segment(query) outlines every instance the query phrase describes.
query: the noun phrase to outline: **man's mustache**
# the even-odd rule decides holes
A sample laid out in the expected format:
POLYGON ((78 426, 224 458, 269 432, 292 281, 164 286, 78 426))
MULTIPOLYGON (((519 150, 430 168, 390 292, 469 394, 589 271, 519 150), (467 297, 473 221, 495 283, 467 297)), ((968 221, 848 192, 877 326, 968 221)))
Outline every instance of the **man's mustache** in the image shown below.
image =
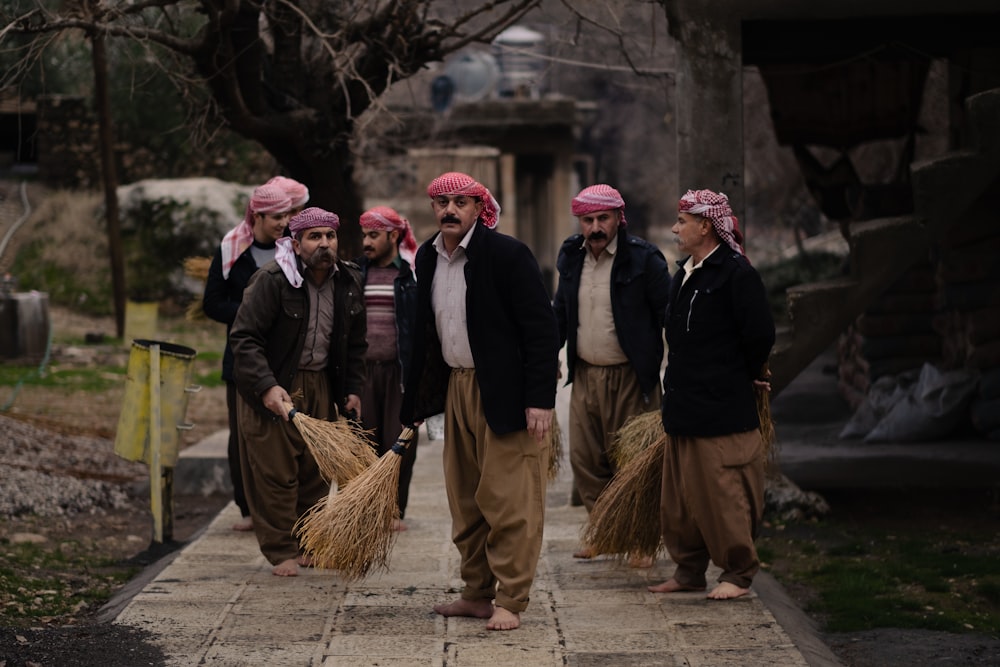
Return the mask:
POLYGON ((449 223, 460 224, 461 221, 454 215, 445 215, 441 220, 442 223, 449 223))
POLYGON ((607 234, 602 230, 596 230, 590 234, 587 238, 589 240, 607 240, 607 234))

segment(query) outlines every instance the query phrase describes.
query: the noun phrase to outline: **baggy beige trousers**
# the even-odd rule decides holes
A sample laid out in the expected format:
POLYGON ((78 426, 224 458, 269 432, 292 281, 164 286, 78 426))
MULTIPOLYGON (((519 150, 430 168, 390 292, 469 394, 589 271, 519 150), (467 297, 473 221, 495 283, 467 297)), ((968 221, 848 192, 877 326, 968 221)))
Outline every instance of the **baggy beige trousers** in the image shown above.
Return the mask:
POLYGON ((708 438, 669 436, 665 450, 660 511, 663 537, 666 548, 677 566, 673 578, 682 585, 701 588, 706 585, 705 573, 710 559, 724 571, 718 579, 747 589, 760 566, 754 543, 763 513, 764 497, 764 452, 759 430, 708 438))
MULTIPOLYGON (((295 426, 276 416, 276 421, 260 415, 240 396, 237 402, 237 412, 239 421, 240 455, 247 501, 253 521, 254 529, 261 551, 272 565, 300 556, 301 551, 299 542, 292 532, 296 520, 329 492, 329 484, 323 480, 316 462, 295 426)), ((293 381, 290 395, 302 390, 303 398, 294 400, 296 407, 309 416, 321 419, 337 419, 337 411, 329 396, 326 372, 298 371, 293 381)))
POLYGON ((499 436, 487 426, 474 369, 454 369, 450 377, 445 410, 443 459, 446 490, 452 519, 452 537, 461 557, 460 576, 466 584, 460 596, 466 600, 495 599, 495 604, 517 614, 526 608, 541 549, 543 533, 548 445, 540 443, 526 430, 499 436))
POLYGON ((569 411, 569 436, 570 460, 575 486, 586 509, 590 513, 597 498, 611 480, 617 469, 609 457, 609 449, 617 432, 629 418, 651 410, 659 410, 662 391, 658 385, 645 401, 635 373, 627 363, 610 366, 594 366, 579 360, 575 364, 569 411))

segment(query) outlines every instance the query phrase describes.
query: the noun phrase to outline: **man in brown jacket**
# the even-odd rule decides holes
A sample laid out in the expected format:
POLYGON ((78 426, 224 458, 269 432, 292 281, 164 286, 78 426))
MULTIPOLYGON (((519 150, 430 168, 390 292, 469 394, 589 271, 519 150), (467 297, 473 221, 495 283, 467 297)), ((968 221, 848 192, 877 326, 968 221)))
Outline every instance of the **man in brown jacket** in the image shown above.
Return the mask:
POLYGON ((300 565, 310 565, 292 532, 296 520, 330 490, 297 429, 290 423, 284 404, 294 403, 296 408, 313 417, 334 420, 342 413, 360 413, 366 344, 366 317, 360 272, 355 264, 337 259, 338 216, 318 208, 307 208, 288 222, 292 237, 279 240, 275 260, 256 272, 248 285, 230 335, 234 356, 237 387, 240 449, 246 495, 260 549, 278 576, 296 576, 300 565), (290 395, 302 393, 294 402, 290 395))

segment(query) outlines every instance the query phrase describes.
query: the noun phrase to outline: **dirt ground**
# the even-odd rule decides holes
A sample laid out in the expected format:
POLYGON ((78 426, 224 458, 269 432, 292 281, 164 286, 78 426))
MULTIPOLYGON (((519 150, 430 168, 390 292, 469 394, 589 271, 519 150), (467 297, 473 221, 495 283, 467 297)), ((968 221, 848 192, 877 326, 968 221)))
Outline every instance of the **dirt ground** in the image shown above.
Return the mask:
MULTIPOLYGON (((113 439, 121 404, 121 391, 113 389, 100 394, 52 388, 23 387, 9 412, 0 415, 0 437, 4 437, 2 422, 8 418, 31 424, 53 453, 50 457, 34 456, 25 461, 13 457, 0 460, 0 473, 11 466, 32 467, 57 475, 98 477, 119 483, 129 496, 123 507, 55 519, 26 515, 0 518, 0 549, 16 532, 40 535, 53 545, 72 539, 90 548, 95 556, 110 557, 122 571, 149 566, 162 556, 182 546, 229 502, 228 496, 175 496, 174 540, 164 545, 151 544, 152 522, 144 484, 148 474, 144 464, 123 461, 113 452, 113 439)), ((32 628, 17 623, 0 628, 0 667, 31 666, 86 666, 127 667, 165 664, 162 653, 139 630, 98 622, 100 604, 82 605, 74 614, 34 623, 32 628)), ((884 667, 941 664, 980 667, 998 664, 1000 641, 977 635, 961 635, 924 631, 887 629, 825 636, 826 642, 844 664, 850 667, 884 667)), ((921 529, 931 511, 935 521, 996 521, 996 514, 945 516, 932 498, 899 497, 897 506, 888 506, 885 497, 866 505, 864 498, 856 498, 855 515, 886 522, 886 530, 921 529)), ((187 416, 197 427, 184 435, 184 447, 226 426, 224 387, 204 388, 189 404, 187 416)), ((128 351, 102 345, 88 346, 84 350, 55 345, 52 365, 79 363, 126 363, 128 351)), ((57 335, 82 339, 84 333, 113 331, 111 321, 82 317, 56 309, 52 313, 57 335)), ((208 325, 185 333, 186 344, 205 351, 221 345, 221 329, 208 325)), ((808 589, 791 587, 787 592, 803 608, 814 593, 808 589)), ((86 587, 89 572, 70 573, 86 587)))

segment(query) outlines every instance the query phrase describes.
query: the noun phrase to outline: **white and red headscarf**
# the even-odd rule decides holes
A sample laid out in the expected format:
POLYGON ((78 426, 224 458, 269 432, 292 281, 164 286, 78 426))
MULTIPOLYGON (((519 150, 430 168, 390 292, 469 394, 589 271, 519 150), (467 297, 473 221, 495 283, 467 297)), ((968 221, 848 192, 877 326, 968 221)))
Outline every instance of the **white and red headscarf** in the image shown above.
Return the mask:
POLYGON ((739 229, 739 223, 730 206, 728 198, 724 193, 718 193, 706 189, 702 190, 690 190, 679 200, 678 211, 704 217, 710 220, 718 236, 731 248, 742 255, 745 254, 742 246, 743 236, 739 229))
POLYGON ((468 175, 458 172, 448 172, 434 179, 427 189, 427 193, 432 199, 439 196, 455 196, 462 195, 481 198, 482 204, 482 210, 478 219, 485 226, 491 229, 497 226, 501 210, 499 205, 488 189, 468 175))
MULTIPOLYGON (((291 218, 288 226, 290 233, 294 236, 305 230, 317 227, 329 227, 335 230, 339 229, 340 223, 339 217, 335 213, 329 212, 317 207, 311 207, 305 209, 291 218)), ((296 256, 293 248, 292 237, 283 237, 277 241, 275 260, 292 286, 298 288, 303 284, 303 278, 299 272, 296 256)))
POLYGON ((602 184, 596 184, 583 189, 572 201, 572 214, 577 217, 595 212, 609 210, 620 210, 620 217, 619 226, 627 226, 624 210, 625 203, 620 193, 610 185, 602 184))
POLYGON ((276 185, 284 190, 292 202, 291 208, 302 208, 309 200, 309 192, 307 187, 301 183, 293 179, 281 176, 276 176, 267 181, 266 185, 276 185))
POLYGON ((254 214, 280 213, 292 209, 291 200, 283 189, 275 185, 266 184, 255 188, 247 206, 244 220, 224 236, 221 243, 222 275, 227 280, 232 267, 240 256, 253 242, 253 234, 254 214))
POLYGON ((363 213, 360 218, 360 228, 381 231, 400 231, 399 256, 410 265, 413 270, 415 255, 418 246, 409 221, 401 216, 393 208, 386 206, 376 206, 363 213))

